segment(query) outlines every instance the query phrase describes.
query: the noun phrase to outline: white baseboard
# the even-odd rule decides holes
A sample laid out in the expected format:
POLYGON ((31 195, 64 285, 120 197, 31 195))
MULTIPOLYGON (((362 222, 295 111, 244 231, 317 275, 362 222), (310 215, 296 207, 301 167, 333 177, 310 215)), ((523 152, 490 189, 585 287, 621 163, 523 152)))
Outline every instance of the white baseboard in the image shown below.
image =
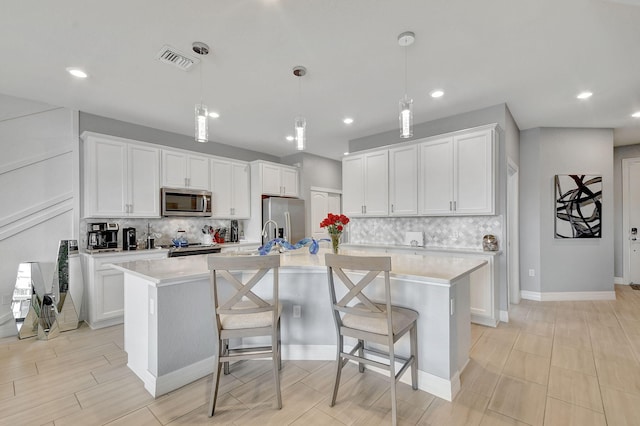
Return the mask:
MULTIPOLYGON (((460 390, 461 385, 459 372, 455 373, 450 381, 423 371, 418 369, 418 389, 426 392, 448 401, 452 401, 460 390)), ((411 386, 411 376, 410 369, 407 369, 399 381, 411 386)), ((367 365, 365 369, 389 377, 389 372, 379 368, 367 365)), ((384 362, 384 359, 376 356, 370 356, 371 359, 384 362)), ((354 360, 349 362, 357 364, 354 360)))
POLYGON ((536 292, 526 291, 522 290, 521 295, 522 299, 537 301, 578 301, 601 300, 616 300, 615 291, 601 291, 579 292, 536 292))
POLYGON ((496 327, 498 323, 495 319, 482 316, 478 315, 472 313, 470 317, 472 323, 491 327, 496 327))
MULTIPOLYGON (((212 374, 214 365, 214 358, 210 357, 159 377, 155 377, 147 369, 143 372, 133 371, 143 380, 145 389, 155 398, 181 387, 207 375, 212 374)), ((418 384, 419 389, 451 402, 460 390, 460 378, 458 371, 450 381, 423 371, 418 370, 418 384)), ((336 352, 336 345, 282 345, 282 360, 335 360, 336 352)), ((411 379, 410 370, 407 370, 400 380, 404 383, 411 385, 411 379)), ((388 372, 368 365, 367 370, 388 376, 388 372)))
POLYGON ((336 345, 282 345, 282 359, 287 360, 336 360, 336 345))
POLYGON ((629 285, 629 283, 625 282, 624 278, 622 277, 614 277, 614 284, 625 285, 629 285))
POLYGON ((499 317, 501 322, 509 323, 509 315, 508 311, 504 311, 500 310, 499 313, 499 317))
MULTIPOLYGON (((142 380, 143 380, 145 389, 155 398, 193 382, 201 378, 213 373, 214 361, 214 357, 210 357, 192 364, 159 377, 156 377, 147 370, 143 374, 142 380)), ((132 367, 128 365, 130 369, 132 367)))

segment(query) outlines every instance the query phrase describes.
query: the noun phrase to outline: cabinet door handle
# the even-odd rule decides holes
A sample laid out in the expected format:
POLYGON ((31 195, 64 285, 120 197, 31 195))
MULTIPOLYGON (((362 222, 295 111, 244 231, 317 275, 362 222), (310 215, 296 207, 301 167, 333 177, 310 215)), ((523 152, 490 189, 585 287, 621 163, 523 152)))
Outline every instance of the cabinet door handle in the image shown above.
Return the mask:
POLYGON ((367 212, 367 207, 365 204, 364 209, 364 214, 368 213, 367 212))
POLYGON ((449 204, 449 210, 452 211, 453 210, 452 205, 452 201, 450 201, 449 204))
POLYGON ((129 213, 133 213, 133 205, 131 204, 129 204, 129 213))
POLYGON ((453 201, 453 210, 456 211, 457 209, 457 202, 455 201, 453 201))
POLYGON ((391 204, 391 211, 393 214, 394 210, 394 204, 391 204))

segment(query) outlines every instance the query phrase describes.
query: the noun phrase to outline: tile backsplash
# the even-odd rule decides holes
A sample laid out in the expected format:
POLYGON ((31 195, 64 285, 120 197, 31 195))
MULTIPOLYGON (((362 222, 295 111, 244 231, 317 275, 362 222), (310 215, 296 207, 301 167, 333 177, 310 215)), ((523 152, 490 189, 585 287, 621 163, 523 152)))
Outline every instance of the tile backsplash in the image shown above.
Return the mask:
POLYGON ((482 249, 482 240, 484 235, 491 234, 496 235, 500 247, 503 240, 503 216, 461 216, 459 217, 426 217, 404 218, 352 218, 348 226, 349 238, 349 243, 358 244, 377 244, 400 245, 404 244, 404 233, 410 231, 423 232, 425 247, 478 249, 482 249))
MULTIPOLYGON (((151 232, 155 237, 155 245, 169 245, 179 229, 185 231, 187 240, 193 243, 201 243, 203 235, 202 229, 205 225, 209 225, 214 228, 230 228, 230 220, 221 220, 206 218, 173 218, 149 219, 137 219, 129 218, 107 219, 82 219, 80 225, 80 248, 86 248, 87 242, 87 229, 88 223, 106 222, 119 224, 118 239, 119 246, 122 246, 122 229, 128 227, 132 227, 136 228, 136 234, 140 246, 144 244, 147 234, 147 225, 151 225, 151 232)), ((242 220, 238 220, 241 239, 243 235, 244 225, 242 220)))

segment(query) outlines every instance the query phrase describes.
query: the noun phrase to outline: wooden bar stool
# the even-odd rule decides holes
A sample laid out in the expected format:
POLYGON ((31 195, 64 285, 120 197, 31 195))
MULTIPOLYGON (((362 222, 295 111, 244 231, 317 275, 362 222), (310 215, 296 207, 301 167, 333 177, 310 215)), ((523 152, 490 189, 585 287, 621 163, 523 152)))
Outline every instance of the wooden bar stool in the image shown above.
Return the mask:
POLYGON ((359 372, 363 373, 365 364, 374 366, 389 372, 391 395, 392 418, 393 426, 397 423, 396 383, 409 366, 411 369, 412 387, 415 391, 418 387, 417 319, 418 311, 391 305, 390 283, 389 272, 391 268, 391 257, 367 257, 325 254, 325 263, 328 269, 329 291, 338 339, 337 345, 336 376, 330 407, 335 405, 342 369, 350 359, 359 363, 359 372), (384 276, 385 301, 372 301, 363 292, 381 272, 384 276), (408 332, 410 337, 410 356, 406 358, 395 355, 394 344, 408 332), (344 336, 357 339, 358 343, 347 353, 344 348, 344 336), (389 350, 383 351, 367 347, 367 342, 386 346, 389 350), (355 284, 347 275, 347 270, 363 277, 355 284), (346 286, 346 295, 337 301, 336 290, 344 290, 346 286), (389 363, 366 358, 367 354, 383 358, 389 363), (395 362, 401 362, 403 366, 396 372, 395 362))
POLYGON ((227 374, 229 361, 244 360, 271 357, 273 361, 274 380, 276 389, 277 409, 282 407, 280 380, 281 355, 280 348, 280 318, 282 307, 278 299, 278 269, 280 265, 280 257, 273 255, 265 256, 208 256, 208 265, 211 272, 211 282, 216 338, 219 345, 215 355, 215 363, 209 411, 209 417, 214 414, 221 370, 223 363, 227 374), (229 339, 252 337, 257 336, 270 336, 272 342, 268 346, 229 348, 229 339), (256 295, 252 290, 269 271, 273 271, 272 278, 272 299, 266 300, 256 295), (223 301, 220 300, 220 287, 219 276, 230 283, 234 290, 232 296, 223 301))

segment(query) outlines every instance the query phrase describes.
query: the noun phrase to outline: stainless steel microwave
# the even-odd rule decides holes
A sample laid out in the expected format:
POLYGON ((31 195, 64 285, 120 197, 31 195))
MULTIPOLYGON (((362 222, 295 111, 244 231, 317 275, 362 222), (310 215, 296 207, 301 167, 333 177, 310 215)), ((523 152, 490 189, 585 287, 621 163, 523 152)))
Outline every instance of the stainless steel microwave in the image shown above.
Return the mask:
POLYGON ((162 216, 175 216, 198 217, 210 217, 212 214, 211 204, 212 200, 212 195, 211 191, 174 188, 161 188, 161 212, 162 216))

